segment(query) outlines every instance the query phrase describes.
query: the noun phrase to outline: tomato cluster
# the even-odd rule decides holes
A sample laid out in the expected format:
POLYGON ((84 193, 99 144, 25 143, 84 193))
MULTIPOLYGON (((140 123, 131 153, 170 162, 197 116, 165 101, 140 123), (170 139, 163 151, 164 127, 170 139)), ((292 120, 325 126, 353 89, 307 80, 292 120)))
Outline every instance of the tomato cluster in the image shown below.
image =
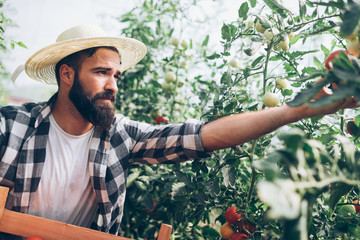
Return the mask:
POLYGON ((226 222, 222 225, 220 232, 221 236, 224 239, 237 240, 245 240, 249 238, 248 234, 252 234, 255 230, 255 225, 243 216, 243 215, 237 207, 233 206, 228 208, 225 212, 225 218, 226 222))

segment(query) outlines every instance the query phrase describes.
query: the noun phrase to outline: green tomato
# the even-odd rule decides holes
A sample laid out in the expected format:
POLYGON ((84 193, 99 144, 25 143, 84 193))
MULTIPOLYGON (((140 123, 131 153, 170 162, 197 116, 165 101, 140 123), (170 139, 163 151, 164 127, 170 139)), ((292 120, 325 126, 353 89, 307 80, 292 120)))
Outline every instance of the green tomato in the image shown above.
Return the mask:
POLYGON ((264 33, 266 29, 264 28, 260 21, 257 21, 255 27, 258 32, 263 33, 264 33))
POLYGON ((171 83, 176 82, 176 76, 174 72, 169 71, 165 73, 165 80, 167 83, 171 83))
POLYGON ((186 60, 185 60, 180 63, 180 67, 184 69, 187 68, 187 64, 188 64, 186 60))
POLYGON ((287 34, 283 34, 285 35, 282 35, 282 39, 281 40, 278 44, 278 45, 283 51, 287 51, 289 48, 289 38, 287 34))
POLYGON ((176 46, 174 47, 178 47, 179 43, 179 38, 175 37, 174 36, 171 40, 171 45, 176 46))
POLYGON ((229 63, 230 66, 236 68, 241 68, 240 60, 237 58, 233 58, 229 63))
POLYGON ((174 90, 175 86, 171 83, 166 82, 162 84, 162 87, 163 91, 168 92, 172 92, 174 90))
POLYGON ((280 98, 278 94, 270 92, 266 92, 263 97, 263 102, 265 106, 270 107, 276 107, 280 102, 280 98))
POLYGON ((274 28, 268 28, 270 29, 266 29, 264 33, 264 36, 266 40, 269 40, 280 33, 278 29, 274 28))
POLYGON ((338 213, 339 211, 339 215, 348 215, 353 213, 357 213, 356 212, 354 205, 350 204, 347 204, 343 205, 339 208, 338 213))
POLYGON ((178 79, 177 86, 180 88, 184 86, 184 81, 182 79, 178 79))
POLYGON ((279 89, 287 89, 288 87, 288 80, 286 79, 277 79, 276 82, 276 88, 279 89))
POLYGON ((188 43, 186 40, 182 40, 181 43, 181 45, 183 49, 187 49, 189 44, 188 43))

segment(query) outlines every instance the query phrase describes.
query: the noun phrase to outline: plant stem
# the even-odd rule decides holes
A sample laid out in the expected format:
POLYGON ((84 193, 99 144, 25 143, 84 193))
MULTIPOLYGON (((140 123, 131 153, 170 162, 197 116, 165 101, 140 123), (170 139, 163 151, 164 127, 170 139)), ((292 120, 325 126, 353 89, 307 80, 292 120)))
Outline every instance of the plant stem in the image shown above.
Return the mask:
MULTIPOLYGON (((254 189, 256 177, 258 174, 253 166, 252 166, 251 167, 252 176, 251 179, 250 188, 248 194, 246 204, 248 205, 251 199, 252 193, 254 189)), ((258 140, 253 140, 253 141, 250 154, 249 156, 250 164, 252 165, 253 159, 253 157, 256 145, 258 140)))

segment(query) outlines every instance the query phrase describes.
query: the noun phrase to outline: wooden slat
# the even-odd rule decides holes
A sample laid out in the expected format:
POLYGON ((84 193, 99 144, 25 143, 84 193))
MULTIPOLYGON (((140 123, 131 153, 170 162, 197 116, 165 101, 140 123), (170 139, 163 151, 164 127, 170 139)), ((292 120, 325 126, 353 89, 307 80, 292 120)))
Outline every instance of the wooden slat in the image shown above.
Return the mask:
POLYGON ((30 215, 16 212, 5 209, 4 208, 3 217, 0 223, 0 232, 4 232, 20 236, 27 237, 36 235, 44 239, 49 240, 62 240, 66 239, 79 240, 89 240, 93 239, 100 240, 129 240, 129 238, 121 237, 94 230, 73 225, 51 220, 30 215))
MULTIPOLYGON (((90 240, 94 239, 99 240, 130 240, 130 238, 126 238, 94 230, 73 225, 60 222, 26 214, 5 209, 6 199, 7 199, 9 188, 0 186, 0 232, 3 232, 25 237, 38 236, 47 240, 61 240, 65 239, 80 240, 90 240)), ((158 236, 158 240, 169 240, 172 232, 172 225, 162 224, 158 236)))
POLYGON ((7 198, 8 194, 9 188, 0 186, 0 221, 1 221, 3 214, 7 198))
POLYGON ((156 240, 169 240, 171 235, 172 230, 172 226, 170 225, 165 224, 161 224, 161 227, 159 232, 158 239, 156 240))

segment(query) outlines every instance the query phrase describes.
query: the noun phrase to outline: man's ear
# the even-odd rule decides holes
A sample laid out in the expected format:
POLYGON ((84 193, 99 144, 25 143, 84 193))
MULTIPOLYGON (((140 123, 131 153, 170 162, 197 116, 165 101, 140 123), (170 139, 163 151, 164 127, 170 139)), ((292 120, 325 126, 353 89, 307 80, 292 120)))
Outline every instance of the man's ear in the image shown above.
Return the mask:
POLYGON ((74 78, 75 73, 74 69, 66 64, 64 64, 60 66, 59 73, 60 81, 64 83, 65 85, 72 86, 74 78))

